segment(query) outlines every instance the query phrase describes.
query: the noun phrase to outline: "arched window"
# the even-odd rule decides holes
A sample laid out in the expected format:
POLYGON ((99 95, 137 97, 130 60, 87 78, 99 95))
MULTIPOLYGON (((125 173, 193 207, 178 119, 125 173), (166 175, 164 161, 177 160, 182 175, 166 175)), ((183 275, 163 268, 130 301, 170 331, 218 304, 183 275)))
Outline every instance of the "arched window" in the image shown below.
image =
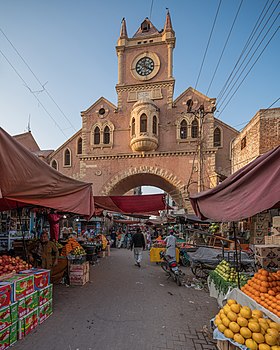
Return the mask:
POLYGON ((56 160, 52 160, 51 165, 51 167, 55 169, 56 171, 58 168, 57 161, 56 160))
POLYGON ((155 135, 157 135, 157 117, 155 116, 153 116, 153 123, 152 128, 154 136, 155 135))
POLYGON ((66 149, 64 153, 64 166, 70 166, 71 164, 71 154, 69 149, 66 149))
POLYGON ((133 137, 135 134, 135 118, 132 119, 131 128, 131 133, 133 137))
POLYGON ((82 154, 82 139, 83 138, 79 137, 77 143, 77 154, 82 154))
POLYGON ((142 114, 140 118, 140 132, 147 132, 147 118, 146 114, 142 114))
POLYGON ((221 131, 219 127, 216 127, 214 130, 214 147, 218 147, 221 146, 221 131))
POLYGON ((94 130, 94 143, 95 145, 100 144, 100 129, 97 125, 94 130))
POLYGON ((187 137, 187 131, 188 127, 187 123, 185 119, 183 119, 180 124, 180 138, 182 139, 186 139, 187 137))
POLYGON ((198 123, 197 119, 196 119, 192 121, 191 128, 191 137, 193 138, 197 138, 198 136, 198 123))
POLYGON ((107 125, 104 129, 103 136, 103 143, 106 144, 110 144, 110 129, 107 125))

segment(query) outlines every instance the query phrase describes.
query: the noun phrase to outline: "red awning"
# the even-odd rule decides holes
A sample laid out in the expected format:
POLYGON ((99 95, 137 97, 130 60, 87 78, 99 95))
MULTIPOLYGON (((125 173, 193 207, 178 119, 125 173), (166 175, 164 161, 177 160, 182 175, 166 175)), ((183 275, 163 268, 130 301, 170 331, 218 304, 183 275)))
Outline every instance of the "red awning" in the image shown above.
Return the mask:
POLYGON ((158 214, 158 211, 166 209, 165 196, 164 194, 158 194, 154 195, 144 195, 122 196, 94 196, 94 201, 96 209, 101 208, 110 211, 123 213, 126 214, 142 214, 147 213, 151 215, 158 214))
POLYGON ((280 145, 274 149, 262 155, 241 169, 230 176, 223 182, 213 189, 190 196, 190 201, 197 216, 203 219, 207 218, 218 221, 236 221, 250 217, 265 210, 280 207, 280 145))
POLYGON ((91 184, 75 180, 64 175, 54 169, 34 155, 26 148, 18 142, 0 127, 0 210, 2 211, 26 205, 40 206, 51 208, 65 212, 69 212, 87 216, 91 216, 94 211, 94 207, 91 184))

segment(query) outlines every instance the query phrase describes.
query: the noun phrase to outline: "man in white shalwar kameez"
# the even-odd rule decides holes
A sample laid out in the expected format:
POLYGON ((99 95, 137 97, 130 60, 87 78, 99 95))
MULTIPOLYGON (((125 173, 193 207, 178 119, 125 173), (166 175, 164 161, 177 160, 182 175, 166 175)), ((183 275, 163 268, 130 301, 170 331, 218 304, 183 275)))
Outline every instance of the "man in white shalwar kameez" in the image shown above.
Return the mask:
POLYGON ((174 236, 174 231, 171 230, 169 233, 169 235, 165 238, 166 248, 166 255, 170 256, 172 258, 176 258, 176 238, 174 236))

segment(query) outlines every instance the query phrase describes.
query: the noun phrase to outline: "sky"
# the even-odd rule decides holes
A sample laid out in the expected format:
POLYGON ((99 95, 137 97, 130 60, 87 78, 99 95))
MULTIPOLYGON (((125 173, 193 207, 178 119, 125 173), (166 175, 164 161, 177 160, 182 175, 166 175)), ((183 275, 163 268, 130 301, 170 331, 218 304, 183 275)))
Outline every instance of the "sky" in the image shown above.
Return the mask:
MULTIPOLYGON (((116 104, 117 98, 115 87, 117 80, 117 58, 115 48, 120 30, 121 19, 125 16, 129 36, 133 36, 144 19, 148 17, 159 30, 164 27, 166 8, 169 8, 173 25, 176 35, 176 46, 174 53, 175 98, 190 86, 211 97, 219 97, 221 91, 237 61, 266 3, 267 15, 252 41, 258 40, 244 62, 243 68, 255 49, 256 53, 231 92, 233 92, 264 48, 264 51, 226 108, 222 111, 227 101, 220 100, 216 116, 233 127, 240 129, 253 117, 258 110, 267 108, 279 98, 280 58, 279 30, 265 49, 266 45, 279 25, 279 7, 272 13, 279 0, 221 0, 165 0, 105 0, 101 1, 89 0, 76 1, 52 0, 44 1, 24 0, 1 0, 0 8, 0 126, 13 135, 27 131, 29 118, 32 133, 41 149, 56 149, 81 127, 80 112, 86 109, 102 96, 116 104), (208 92, 209 86, 240 3, 240 10, 225 49, 212 84, 208 92), (219 10, 200 76, 199 73, 219 3, 219 10), (30 67, 36 78, 14 50, 16 49, 30 67), (258 45, 268 30, 267 35, 257 50, 258 45), (268 19, 268 23, 264 30, 260 32, 268 19)), ((280 107, 279 101, 272 107, 280 107)))

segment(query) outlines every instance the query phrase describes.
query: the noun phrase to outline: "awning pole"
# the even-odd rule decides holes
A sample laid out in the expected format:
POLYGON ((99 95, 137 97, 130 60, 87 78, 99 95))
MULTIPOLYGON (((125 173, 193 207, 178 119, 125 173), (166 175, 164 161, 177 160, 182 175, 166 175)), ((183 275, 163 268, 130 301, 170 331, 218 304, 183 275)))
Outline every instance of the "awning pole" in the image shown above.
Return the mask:
POLYGON ((239 268, 239 264, 238 251, 237 242, 236 229, 235 222, 233 222, 233 227, 234 239, 235 247, 236 263, 237 277, 238 285, 239 290, 240 288, 240 281, 239 268))

